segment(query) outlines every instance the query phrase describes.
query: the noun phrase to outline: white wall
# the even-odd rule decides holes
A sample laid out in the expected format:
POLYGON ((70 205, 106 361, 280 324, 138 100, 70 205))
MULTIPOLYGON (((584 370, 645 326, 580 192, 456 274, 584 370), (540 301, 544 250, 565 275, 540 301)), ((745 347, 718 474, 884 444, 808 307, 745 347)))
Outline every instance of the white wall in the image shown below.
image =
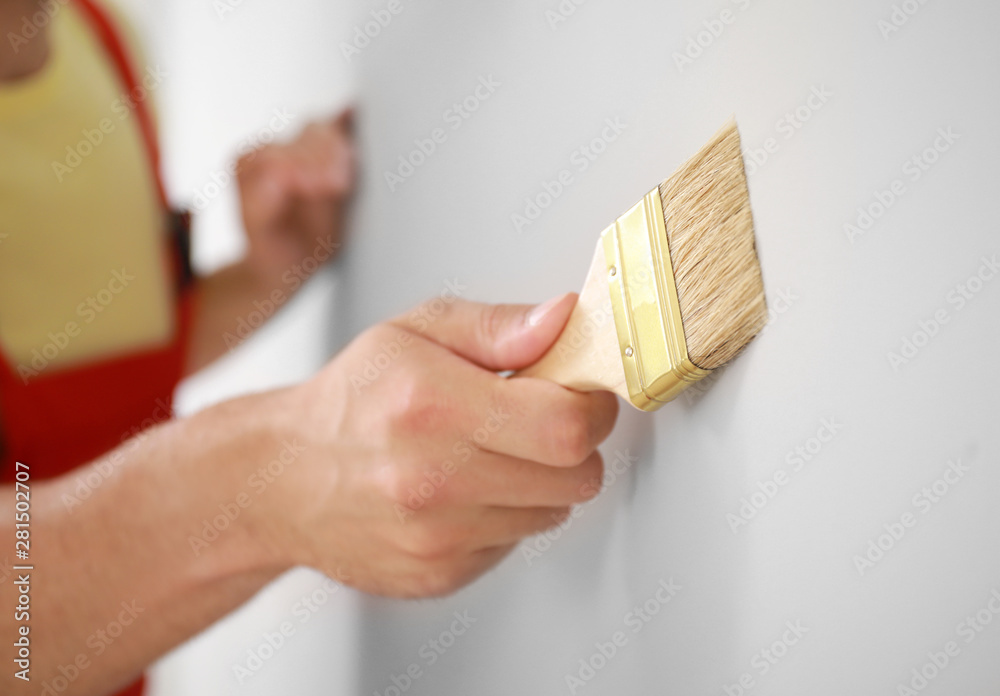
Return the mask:
MULTIPOLYGON (((480 301, 536 301, 580 285, 599 230, 701 145, 731 112, 736 112, 748 151, 774 137, 777 150, 749 176, 760 250, 774 321, 743 357, 714 380, 709 390, 650 415, 625 410, 605 452, 608 462, 627 452, 638 459, 537 558, 518 551, 494 573, 449 600, 406 603, 356 597, 345 590, 250 681, 240 686, 230 669, 319 579, 299 573, 166 661, 158 671, 157 694, 393 693, 393 679, 415 663, 422 673, 405 693, 572 694, 565 679, 620 629, 628 641, 579 693, 741 693, 733 684, 749 673, 754 694, 898 693, 897 687, 952 640, 958 652, 921 693, 995 693, 1000 621, 969 634, 960 622, 986 608, 1000 577, 997 453, 1000 280, 990 280, 960 309, 950 293, 978 273, 982 257, 1000 253, 993 203, 998 182, 996 4, 971 0, 903 4, 917 13, 885 39, 877 22, 891 19, 892 1, 815 3, 711 0, 672 4, 634 0, 585 2, 553 30, 545 18, 560 2, 402 2, 403 10, 356 59, 363 178, 349 247, 340 267, 268 335, 184 397, 192 406, 231 390, 300 377, 323 353, 369 324, 441 291, 455 277, 480 301), (601 130, 606 118, 621 118, 627 129, 526 232, 515 233, 510 217, 601 130), (501 87, 393 194, 382 175, 443 120, 445 111, 491 74, 501 87), (843 228, 898 178, 906 190, 865 233, 850 241, 843 228), (916 522, 873 567, 860 574, 854 558, 908 512, 916 522), (727 518, 782 469, 790 478, 748 524, 732 532, 727 518), (947 321, 908 364, 893 368, 887 356, 940 310, 947 321), (726 9, 733 20, 681 71, 671 57, 726 9), (636 633, 628 614, 671 578, 681 591, 636 633), (961 135, 915 182, 903 164, 934 144, 939 127, 961 135), (431 665, 426 647, 451 625, 456 610, 476 617, 473 627, 431 665), (798 622, 809 631, 763 674, 763 651, 786 635, 786 622, 798 622), (917 497, 957 460, 969 469, 936 503, 917 497), (843 426, 829 442, 814 441, 827 418, 843 426), (785 114, 801 107, 809 121, 790 129, 785 114), (816 452, 796 472, 796 447, 816 452)), ((221 22, 206 2, 175 2, 157 10, 156 43, 178 75, 163 94, 173 190, 190 193, 272 106, 288 101, 305 111, 333 107, 346 93, 345 62, 336 47, 354 25, 329 4, 245 2, 221 22)), ((204 229, 233 231, 232 195, 204 215, 204 229)), ((214 262, 236 248, 228 241, 199 246, 214 262)))

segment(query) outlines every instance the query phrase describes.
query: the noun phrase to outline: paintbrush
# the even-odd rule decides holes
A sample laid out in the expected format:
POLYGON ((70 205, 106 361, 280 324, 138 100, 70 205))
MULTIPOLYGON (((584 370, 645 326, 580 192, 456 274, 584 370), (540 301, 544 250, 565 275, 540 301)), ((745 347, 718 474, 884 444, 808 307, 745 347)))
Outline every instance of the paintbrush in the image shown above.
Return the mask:
POLYGON ((561 336, 541 360, 516 374, 543 378, 580 391, 606 390, 615 392, 639 409, 653 411, 678 395, 685 388, 732 360, 765 325, 767 313, 739 136, 735 121, 731 119, 703 148, 602 232, 584 288, 561 336))

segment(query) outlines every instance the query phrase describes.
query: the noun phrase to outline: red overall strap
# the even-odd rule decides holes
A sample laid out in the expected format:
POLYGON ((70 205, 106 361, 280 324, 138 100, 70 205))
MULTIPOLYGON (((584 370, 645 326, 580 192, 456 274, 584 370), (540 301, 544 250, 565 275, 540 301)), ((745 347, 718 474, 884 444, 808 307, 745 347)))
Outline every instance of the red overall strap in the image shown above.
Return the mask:
POLYGON ((149 158, 152 170, 156 173, 155 181, 159 198, 164 210, 169 209, 165 190, 160 177, 160 152, 155 128, 149 111, 145 105, 145 98, 136 98, 136 91, 142 86, 132 66, 121 38, 106 10, 90 0, 76 0, 76 6, 80 8, 90 21, 94 30, 118 72, 122 84, 127 87, 134 114, 136 116, 149 158))
MULTIPOLYGON (((153 122, 143 99, 136 98, 142 88, 129 61, 125 48, 106 11, 90 0, 74 0, 74 4, 91 23, 123 85, 133 100, 132 108, 147 154, 164 217, 164 229, 154 231, 164 236, 164 261, 173 271, 177 293, 174 335, 169 344, 68 369, 49 368, 31 376, 22 375, 0 350, 0 446, 0 482, 13 482, 15 460, 29 464, 33 481, 58 476, 101 456, 138 432, 171 417, 173 391, 183 375, 191 315, 191 293, 186 291, 182 272, 186 267, 177 254, 176 240, 166 238, 169 229, 167 201, 159 172, 159 154, 153 122)), ((79 479, 74 490, 86 501, 107 475, 93 472, 79 479)), ((139 696, 144 688, 141 678, 118 696, 139 696)), ((97 574, 108 571, 95 566, 90 572, 97 574)))
MULTIPOLYGON (((161 158, 156 130, 150 111, 147 107, 148 90, 144 89, 129 59, 127 50, 107 10, 91 0, 75 0, 76 5, 88 19, 117 71, 121 82, 128 90, 129 103, 137 121, 154 176, 154 183, 159 201, 164 211, 169 211, 170 207, 161 175, 161 158)), ((190 239, 189 232, 190 218, 187 213, 171 214, 169 231, 175 248, 169 260, 171 273, 179 276, 182 285, 188 285, 194 276, 190 263, 190 239)))

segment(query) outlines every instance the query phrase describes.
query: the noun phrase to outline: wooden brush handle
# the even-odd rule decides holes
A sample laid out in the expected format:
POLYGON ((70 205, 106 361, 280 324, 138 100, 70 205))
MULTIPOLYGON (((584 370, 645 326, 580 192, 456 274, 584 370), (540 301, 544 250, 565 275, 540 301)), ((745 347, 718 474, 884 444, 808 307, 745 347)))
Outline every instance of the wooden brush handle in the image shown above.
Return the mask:
POLYGON ((606 263, 602 245, 599 241, 587 278, 576 305, 561 335, 547 353, 536 363, 516 373, 513 377, 532 377, 545 379, 579 391, 605 390, 614 392, 628 399, 628 395, 608 286, 606 263))

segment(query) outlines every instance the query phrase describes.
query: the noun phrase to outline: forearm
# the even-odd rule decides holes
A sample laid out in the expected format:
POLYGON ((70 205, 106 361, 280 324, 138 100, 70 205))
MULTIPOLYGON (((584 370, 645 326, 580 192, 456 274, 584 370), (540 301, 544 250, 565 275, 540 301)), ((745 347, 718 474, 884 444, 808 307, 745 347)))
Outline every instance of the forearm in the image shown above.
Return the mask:
MULTIPOLYGON (((275 547, 266 548, 247 518, 229 521, 219 535, 204 535, 204 527, 247 490, 248 462, 257 462, 282 446, 272 427, 260 417, 255 402, 261 396, 224 404, 190 419, 160 426, 139 441, 130 441, 112 455, 57 480, 31 485, 30 612, 31 679, 37 687, 59 675, 61 666, 76 674, 72 694, 103 694, 130 681, 159 656, 238 606, 291 564, 275 547)), ((19 596, 13 577, 0 585, 0 662, 8 666, 0 673, 0 693, 14 693, 15 686, 28 686, 13 676, 13 646, 18 628, 13 609, 19 596)), ((14 491, 8 487, 0 495, 0 543, 14 545, 14 491)))
POLYGON ((262 274, 244 261, 229 266, 198 280, 195 289, 195 312, 188 352, 187 373, 192 373, 206 366, 237 346, 275 314, 294 294, 304 282, 305 274, 293 268, 282 274, 262 274))

